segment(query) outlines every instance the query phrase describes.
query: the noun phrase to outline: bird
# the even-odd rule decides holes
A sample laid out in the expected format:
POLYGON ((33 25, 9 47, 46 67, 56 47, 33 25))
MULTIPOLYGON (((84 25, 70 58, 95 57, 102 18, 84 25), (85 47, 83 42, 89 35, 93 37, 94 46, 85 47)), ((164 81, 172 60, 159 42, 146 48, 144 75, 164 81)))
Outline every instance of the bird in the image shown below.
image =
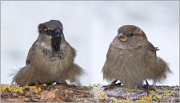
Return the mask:
POLYGON ((111 89, 115 87, 117 82, 120 81, 120 84, 123 84, 123 86, 128 88, 135 89, 143 85, 143 82, 147 82, 145 86, 149 86, 147 80, 152 80, 154 85, 156 82, 160 82, 166 78, 168 73, 172 72, 171 71, 168 65, 162 58, 157 56, 156 51, 160 50, 153 46, 153 44, 147 39, 146 35, 142 29, 137 26, 133 25, 123 25, 118 29, 118 33, 113 40, 110 45, 108 51, 106 55, 106 60, 103 66, 102 71, 103 75, 103 79, 106 79, 107 81, 111 81, 113 82, 109 84, 104 86, 106 90, 107 89, 111 89))
POLYGON ((33 44, 30 49, 28 53, 26 61, 26 65, 19 70, 15 75, 13 78, 12 82, 14 82, 19 85, 23 86, 27 85, 46 84, 60 83, 64 83, 68 80, 73 84, 77 85, 81 85, 79 80, 80 76, 84 74, 84 72, 82 68, 74 62, 75 57, 76 55, 76 51, 66 40, 63 33, 63 27, 62 23, 58 20, 49 20, 49 21, 42 23, 41 22, 38 26, 38 30, 39 34, 37 39, 33 44))

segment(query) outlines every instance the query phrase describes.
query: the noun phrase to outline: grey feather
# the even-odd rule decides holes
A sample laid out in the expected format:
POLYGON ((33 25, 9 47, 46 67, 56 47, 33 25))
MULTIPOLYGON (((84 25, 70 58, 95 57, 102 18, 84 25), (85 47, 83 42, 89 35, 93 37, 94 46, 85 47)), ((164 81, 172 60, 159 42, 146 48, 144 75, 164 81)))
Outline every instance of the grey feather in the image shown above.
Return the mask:
MULTIPOLYGON (((74 63, 74 59, 76 55, 75 49, 72 47, 69 44, 65 39, 63 34, 61 38, 60 50, 56 52, 52 51, 51 40, 52 37, 48 35, 43 31, 45 29, 41 27, 39 27, 40 34, 39 35, 37 39, 30 49, 26 60, 26 66, 22 67, 13 78, 13 82, 14 82, 20 85, 30 85, 37 82, 40 83, 46 83, 63 82, 67 80, 71 80, 69 81, 80 83, 79 81, 79 77, 83 74, 83 70, 81 67, 74 63)), ((58 28, 62 29, 63 28, 61 23, 58 21, 51 21, 44 23, 40 24, 40 25, 51 29, 58 28)))
POLYGON ((144 32, 138 27, 131 25, 126 25, 121 27, 118 31, 118 33, 124 33, 125 35, 129 33, 134 33, 134 36, 129 36, 127 41, 125 42, 120 41, 119 37, 117 35, 115 38, 111 43, 109 49, 107 53, 106 60, 102 70, 103 74, 103 78, 109 81, 116 80, 120 80, 122 84, 123 83, 125 87, 132 88, 136 88, 137 86, 142 84, 144 80, 150 79, 154 81, 160 81, 166 78, 167 73, 171 71, 170 70, 166 62, 159 57, 156 56, 156 50, 154 46, 148 41, 146 36, 144 32))

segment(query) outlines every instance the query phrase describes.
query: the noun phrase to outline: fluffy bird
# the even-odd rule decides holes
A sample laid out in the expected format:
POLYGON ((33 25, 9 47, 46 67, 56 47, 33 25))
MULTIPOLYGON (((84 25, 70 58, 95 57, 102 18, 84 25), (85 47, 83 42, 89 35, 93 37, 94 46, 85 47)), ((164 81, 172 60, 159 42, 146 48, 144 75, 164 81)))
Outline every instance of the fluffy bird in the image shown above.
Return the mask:
POLYGON ((32 46, 29 51, 28 54, 26 61, 26 66, 22 67, 13 78, 13 82, 17 84, 22 86, 27 85, 32 85, 45 83, 48 84, 66 82, 66 80, 68 80, 72 83, 79 85, 80 85, 79 78, 80 75, 83 74, 83 70, 81 67, 74 63, 74 59, 76 55, 76 51, 75 50, 65 39, 63 32, 63 26, 61 22, 57 20, 50 20, 50 21, 43 23, 39 24, 38 28, 39 34, 38 38, 37 39, 32 46))
POLYGON ((147 80, 152 80, 155 82, 153 83, 158 82, 166 78, 167 73, 171 71, 170 70, 167 64, 164 60, 159 57, 157 57, 156 53, 157 49, 149 42, 144 32, 139 27, 132 25, 124 25, 118 29, 118 34, 111 43, 109 47, 109 49, 106 56, 106 60, 102 70, 103 74, 103 78, 109 81, 113 81, 112 83, 106 86, 105 85, 105 89, 113 88, 118 80, 126 87, 134 89, 143 84, 145 80, 148 86, 148 84, 147 80))

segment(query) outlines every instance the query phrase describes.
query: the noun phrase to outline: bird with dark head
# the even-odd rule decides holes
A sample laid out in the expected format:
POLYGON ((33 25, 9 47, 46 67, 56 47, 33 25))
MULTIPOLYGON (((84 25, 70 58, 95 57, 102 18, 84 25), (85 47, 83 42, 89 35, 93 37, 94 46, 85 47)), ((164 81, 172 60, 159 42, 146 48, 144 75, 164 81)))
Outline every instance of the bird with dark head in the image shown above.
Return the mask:
POLYGON ((74 63, 74 59, 76 55, 76 51, 75 50, 65 39, 63 32, 63 26, 61 22, 57 20, 50 20, 50 21, 43 23, 39 24, 38 29, 39 32, 39 36, 30 49, 26 60, 26 66, 22 67, 13 78, 13 82, 17 83, 17 84, 22 86, 27 85, 41 84, 43 83, 48 84, 66 82, 66 80, 68 80, 72 83, 79 85, 80 85, 79 78, 80 75, 84 73, 81 67, 74 63))
POLYGON ((132 25, 124 25, 118 29, 118 34, 111 43, 109 47, 109 49, 106 56, 106 60, 102 70, 103 74, 103 78, 110 81, 114 81, 112 83, 106 86, 105 85, 105 89, 113 88, 118 80, 126 87, 131 88, 136 88, 140 85, 142 85, 144 81, 151 80, 155 81, 154 82, 154 83, 162 80, 166 78, 167 73, 171 71, 170 70, 167 64, 164 60, 159 57, 157 57, 156 53, 157 49, 149 42, 144 32, 139 27, 132 25))

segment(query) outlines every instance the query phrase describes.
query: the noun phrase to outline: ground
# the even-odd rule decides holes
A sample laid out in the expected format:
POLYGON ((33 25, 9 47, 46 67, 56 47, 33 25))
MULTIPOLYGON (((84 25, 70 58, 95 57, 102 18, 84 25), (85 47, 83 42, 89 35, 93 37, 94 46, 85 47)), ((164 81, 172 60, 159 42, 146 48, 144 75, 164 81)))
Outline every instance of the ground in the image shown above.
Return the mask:
POLYGON ((108 90, 104 90, 100 84, 96 84, 89 86, 77 86, 64 84, 60 84, 46 85, 46 84, 35 86, 26 86, 22 87, 17 85, 3 84, 1 84, 1 102, 14 102, 12 101, 19 102, 129 102, 133 101, 142 102, 179 102, 179 90, 180 86, 156 86, 156 91, 149 91, 149 92, 139 89, 129 89, 122 86, 118 86, 113 89, 108 90))

